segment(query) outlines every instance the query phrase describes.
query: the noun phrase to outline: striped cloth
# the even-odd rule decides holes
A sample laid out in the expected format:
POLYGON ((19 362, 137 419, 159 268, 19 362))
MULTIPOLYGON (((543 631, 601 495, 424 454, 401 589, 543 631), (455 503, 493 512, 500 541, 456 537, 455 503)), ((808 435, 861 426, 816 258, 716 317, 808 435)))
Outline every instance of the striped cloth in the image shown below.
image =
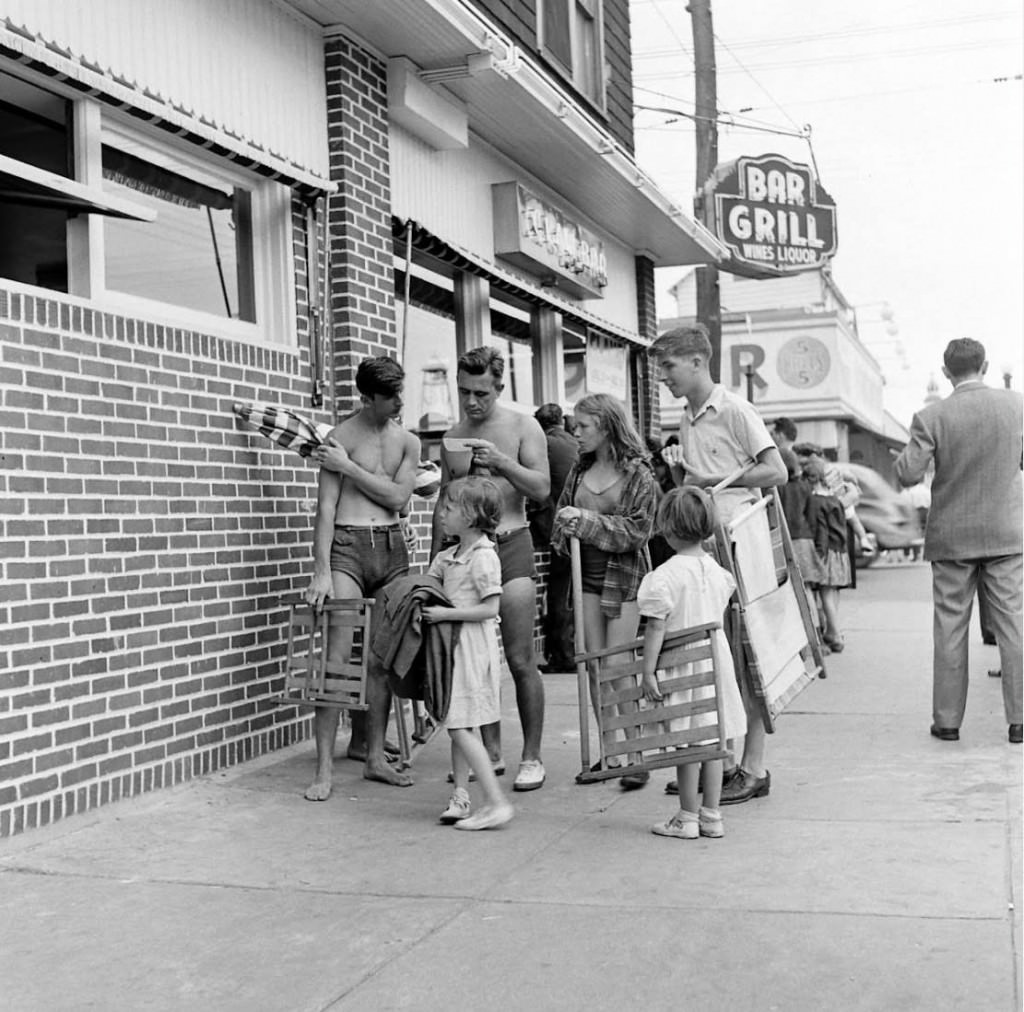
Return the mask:
MULTIPOLYGON (((235 402, 232 406, 233 413, 247 426, 257 431, 282 448, 296 452, 305 459, 316 449, 325 444, 333 429, 331 424, 314 422, 290 409, 257 402, 235 402)), ((414 493, 428 499, 438 493, 442 473, 436 463, 428 460, 419 463, 415 480, 414 493)))
POLYGON ((294 451, 304 458, 325 443, 333 428, 330 424, 314 422, 289 409, 257 402, 235 402, 232 407, 234 414, 246 425, 256 430, 282 448, 294 451))

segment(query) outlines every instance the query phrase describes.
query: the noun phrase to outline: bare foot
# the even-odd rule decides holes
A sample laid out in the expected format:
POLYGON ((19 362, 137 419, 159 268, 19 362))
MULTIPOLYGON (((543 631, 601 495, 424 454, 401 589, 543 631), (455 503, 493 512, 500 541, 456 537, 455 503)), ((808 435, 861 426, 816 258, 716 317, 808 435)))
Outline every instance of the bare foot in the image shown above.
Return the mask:
POLYGON ((412 786, 414 781, 410 774, 395 769, 384 762, 377 760, 367 760, 363 773, 364 779, 382 782, 393 786, 404 787, 412 786))
MULTIPOLYGON (((367 750, 365 745, 357 745, 349 744, 346 755, 349 759, 360 762, 366 762, 367 750)), ((390 741, 386 741, 383 746, 385 755, 392 759, 399 757, 401 753, 398 745, 390 741)))
POLYGON ((326 801, 329 797, 332 790, 332 786, 330 778, 325 778, 318 775, 304 794, 305 800, 316 801, 326 801))

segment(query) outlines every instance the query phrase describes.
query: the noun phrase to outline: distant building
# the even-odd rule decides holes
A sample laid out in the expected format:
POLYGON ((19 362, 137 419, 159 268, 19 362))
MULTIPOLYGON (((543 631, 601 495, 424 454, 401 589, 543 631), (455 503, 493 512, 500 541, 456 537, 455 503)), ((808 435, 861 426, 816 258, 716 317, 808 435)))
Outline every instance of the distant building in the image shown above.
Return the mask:
MULTIPOLYGON (((902 447, 910 434, 883 406, 884 379, 878 363, 859 338, 855 312, 828 271, 813 271, 776 279, 752 280, 720 271, 722 338, 721 381, 727 388, 752 400, 766 420, 785 415, 797 422, 800 439, 818 443, 837 459, 861 462, 891 478, 891 457, 887 449, 902 447)), ((689 273, 669 290, 676 303, 676 315, 659 321, 660 332, 696 318, 695 273, 689 273)), ((661 429, 666 435, 677 428, 682 407, 661 389, 661 429)))

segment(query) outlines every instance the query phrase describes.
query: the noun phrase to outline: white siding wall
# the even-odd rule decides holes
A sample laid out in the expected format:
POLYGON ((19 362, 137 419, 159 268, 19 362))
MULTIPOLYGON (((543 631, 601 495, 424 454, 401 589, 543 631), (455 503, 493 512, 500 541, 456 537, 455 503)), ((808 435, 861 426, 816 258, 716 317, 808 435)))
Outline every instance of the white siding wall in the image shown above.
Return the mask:
POLYGON ((323 45, 320 34, 265 0, 5 0, 3 13, 13 22, 70 51, 74 59, 83 59, 102 68, 106 73, 133 81, 140 92, 145 90, 267 150, 326 178, 328 171, 323 45))
MULTIPOLYGON (((436 150, 393 123, 390 130, 393 213, 401 218, 411 218, 441 238, 514 272, 515 268, 495 259, 491 184, 518 179, 599 235, 604 242, 610 279, 604 298, 577 301, 582 310, 635 334, 637 330, 637 294, 633 251, 618 243, 593 222, 574 212, 570 199, 547 188, 474 137, 468 150, 436 150)), ((560 290, 559 297, 571 302, 577 302, 560 290)), ((537 285, 537 278, 523 277, 537 285)))

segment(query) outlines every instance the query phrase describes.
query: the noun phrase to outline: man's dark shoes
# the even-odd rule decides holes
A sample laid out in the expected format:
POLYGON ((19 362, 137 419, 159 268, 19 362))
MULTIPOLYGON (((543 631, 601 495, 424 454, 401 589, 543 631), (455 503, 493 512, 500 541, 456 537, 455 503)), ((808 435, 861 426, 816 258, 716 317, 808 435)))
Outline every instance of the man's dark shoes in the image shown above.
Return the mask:
POLYGON ((1008 742, 1018 744, 1024 742, 1024 725, 1020 724, 1010 724, 1008 731, 1008 742))
POLYGON ((930 728, 930 734, 934 737, 944 741, 959 741, 959 730, 956 728, 944 728, 933 724, 930 728))
POLYGON ((620 778, 619 783, 623 790, 633 790, 641 788, 649 782, 650 774, 647 770, 627 773, 620 778))
POLYGON ((725 805, 742 803, 754 798, 767 796, 770 792, 770 772, 766 771, 765 776, 748 781, 745 773, 737 767, 738 774, 723 785, 720 804, 725 805))

